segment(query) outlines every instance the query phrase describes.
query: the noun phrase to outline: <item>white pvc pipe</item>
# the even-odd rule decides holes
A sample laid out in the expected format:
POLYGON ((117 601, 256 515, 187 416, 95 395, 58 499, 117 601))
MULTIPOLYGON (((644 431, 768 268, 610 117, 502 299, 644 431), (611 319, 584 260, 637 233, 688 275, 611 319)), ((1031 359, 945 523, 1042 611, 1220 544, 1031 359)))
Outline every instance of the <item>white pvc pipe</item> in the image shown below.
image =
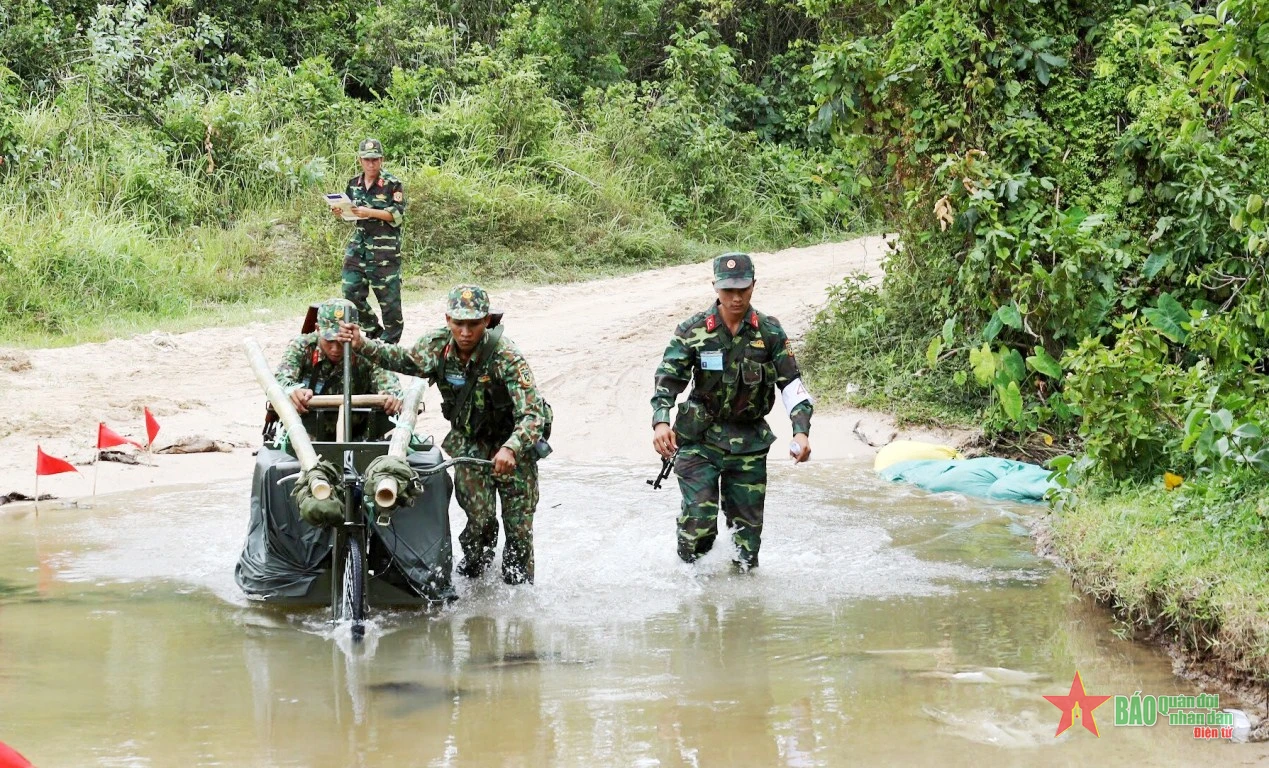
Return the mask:
MULTIPOLYGON (((290 443, 303 470, 307 471, 318 465, 318 457, 297 411, 276 380, 268 366, 260 346, 254 339, 249 337, 242 342, 254 374, 284 426, 290 439, 290 443)), ((323 478, 315 477, 310 482, 310 491, 314 498, 321 500, 329 498, 333 491, 332 485, 323 478)))
MULTIPOLYGON (((393 431, 387 455, 405 460, 410 440, 413 434, 421 399, 426 385, 425 381, 419 380, 405 395, 397 423, 393 431)), ((390 477, 385 477, 375 486, 374 497, 376 505, 382 508, 389 508, 395 505, 399 490, 397 479, 390 477)))

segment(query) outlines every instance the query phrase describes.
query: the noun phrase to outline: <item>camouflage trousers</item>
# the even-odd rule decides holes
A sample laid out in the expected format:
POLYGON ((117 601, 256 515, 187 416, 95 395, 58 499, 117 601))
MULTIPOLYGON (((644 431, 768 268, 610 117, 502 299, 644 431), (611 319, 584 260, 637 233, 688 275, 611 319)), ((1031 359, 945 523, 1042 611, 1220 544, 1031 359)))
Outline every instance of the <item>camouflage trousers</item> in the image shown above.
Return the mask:
POLYGON ((767 452, 734 454, 706 444, 685 441, 680 446, 675 468, 682 496, 682 510, 677 522, 678 555, 686 562, 692 562, 712 549, 716 537, 720 494, 722 499, 722 510, 729 528, 734 528, 733 540, 738 550, 737 563, 743 567, 757 567, 763 521, 767 474, 767 452))
MULTIPOLYGON (((455 467, 455 492, 459 505, 467 515, 467 525, 458 537, 464 558, 458 569, 461 574, 473 577, 478 575, 492 562, 498 539, 498 521, 495 513, 496 497, 502 497, 502 523, 506 539, 502 560, 502 579, 509 584, 532 583, 534 579, 533 519, 539 496, 537 462, 517 455, 517 467, 510 476, 496 476, 486 467, 459 465, 455 467)), ((502 445, 489 442, 478 441, 456 431, 450 431, 441 445, 450 456, 490 459, 502 445)))
POLYGON ((357 307, 361 327, 370 335, 389 343, 399 343, 403 330, 403 317, 401 297, 401 265, 398 250, 374 249, 354 242, 349 245, 346 252, 342 273, 342 286, 343 296, 357 307), (369 296, 372 288, 383 315, 382 324, 369 305, 369 296))

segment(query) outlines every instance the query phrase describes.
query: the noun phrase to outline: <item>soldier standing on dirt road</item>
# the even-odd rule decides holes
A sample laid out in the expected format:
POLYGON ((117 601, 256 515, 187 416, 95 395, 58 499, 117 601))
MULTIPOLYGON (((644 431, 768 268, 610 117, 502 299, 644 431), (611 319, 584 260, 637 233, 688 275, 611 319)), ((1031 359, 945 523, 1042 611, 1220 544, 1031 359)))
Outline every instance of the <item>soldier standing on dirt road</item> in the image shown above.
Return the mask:
POLYGON ((421 336, 411 348, 364 339, 356 325, 342 324, 339 337, 369 359, 390 370, 426 379, 437 386, 442 396, 442 413, 452 426, 441 446, 451 457, 493 459, 493 476, 484 468, 460 465, 455 468, 455 493, 468 519, 459 539, 464 556, 457 569, 464 577, 477 578, 492 561, 498 537, 498 523, 495 513, 496 497, 500 496, 506 540, 502 562, 502 579, 510 585, 534 581, 533 518, 539 497, 537 460, 548 452, 545 443, 550 421, 550 408, 538 392, 530 368, 515 344, 502 335, 502 327, 490 329, 489 297, 481 287, 468 285, 454 288, 447 299, 446 326, 421 336))
POLYGON ((666 459, 677 453, 676 469, 683 499, 677 524, 678 555, 689 564, 710 550, 716 538, 720 488, 725 516, 737 548, 734 565, 743 572, 758 566, 767 476, 766 455, 775 439, 764 417, 774 406, 776 386, 792 422, 795 441, 789 450, 797 463, 810 459, 809 430, 813 408, 787 337, 778 320, 751 308, 756 273, 750 256, 742 253, 726 253, 713 260, 714 286, 718 298, 713 306, 678 325, 656 372, 653 407, 654 449, 666 459), (679 405, 673 428, 670 424, 670 409, 691 380, 695 384, 687 399, 679 405))
MULTIPOLYGON (((378 140, 370 138, 359 143, 358 153, 363 172, 349 181, 345 193, 354 205, 350 212, 361 218, 355 222, 355 230, 346 248, 342 274, 343 294, 357 309, 367 326, 367 334, 393 344, 400 340, 403 330, 403 317, 401 299, 401 228, 403 221, 405 202, 402 182, 395 177, 382 171, 383 148, 378 140), (383 314, 382 325, 369 306, 369 295, 372 288, 383 314)), ((342 214, 336 209, 336 218, 342 214)))

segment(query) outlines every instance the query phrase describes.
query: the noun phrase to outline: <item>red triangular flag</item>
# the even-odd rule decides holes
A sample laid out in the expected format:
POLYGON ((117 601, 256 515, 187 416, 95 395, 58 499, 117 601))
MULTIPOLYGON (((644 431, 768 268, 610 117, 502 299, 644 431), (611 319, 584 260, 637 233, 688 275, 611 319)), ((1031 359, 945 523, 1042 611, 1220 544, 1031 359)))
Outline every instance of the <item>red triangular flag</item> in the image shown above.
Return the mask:
POLYGON ((155 438, 160 429, 159 424, 147 407, 144 410, 148 440, 148 444, 152 446, 155 438))
POLYGON ((78 470, 68 462, 62 459, 54 457, 44 453, 41 448, 37 445, 36 475, 50 475, 68 472, 77 472, 78 470))
POLYGON ((20 754, 10 747, 0 741, 0 768, 33 768, 32 764, 28 761, 20 754))
POLYGON ((125 444, 130 444, 142 449, 140 444, 132 440, 123 437, 109 428, 103 423, 99 423, 99 427, 97 443, 98 450, 125 444))

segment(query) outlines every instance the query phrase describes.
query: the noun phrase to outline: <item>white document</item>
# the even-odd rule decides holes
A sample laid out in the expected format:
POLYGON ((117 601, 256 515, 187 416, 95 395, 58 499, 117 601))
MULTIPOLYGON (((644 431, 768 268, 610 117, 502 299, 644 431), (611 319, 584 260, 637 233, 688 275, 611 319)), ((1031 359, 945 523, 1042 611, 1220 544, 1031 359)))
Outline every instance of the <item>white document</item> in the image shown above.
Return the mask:
POLYGON ((813 402, 809 393, 800 377, 790 382, 781 392, 782 401, 787 414, 791 415, 792 409, 802 402, 813 402))
POLYGON ((363 218, 352 214, 351 210, 355 204, 343 193, 336 194, 325 194, 324 199, 332 210, 339 211, 344 221, 357 221, 363 218))

